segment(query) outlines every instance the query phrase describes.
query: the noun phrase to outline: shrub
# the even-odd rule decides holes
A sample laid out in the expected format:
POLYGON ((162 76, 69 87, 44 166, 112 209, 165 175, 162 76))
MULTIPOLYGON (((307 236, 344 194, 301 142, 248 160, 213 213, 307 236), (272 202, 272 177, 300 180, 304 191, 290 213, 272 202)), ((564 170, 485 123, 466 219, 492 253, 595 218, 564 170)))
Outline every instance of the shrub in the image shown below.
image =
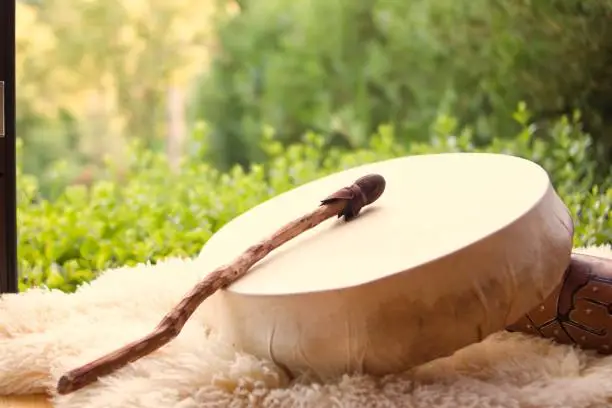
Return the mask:
POLYGON ((594 185, 595 164, 588 156, 592 141, 581 129, 579 116, 561 118, 551 127, 546 140, 533 139, 534 128, 525 107, 521 106, 514 116, 522 130, 513 140, 495 139, 484 148, 474 148, 472 127, 458 127, 457 118, 440 115, 433 124, 430 143, 414 142, 407 147, 398 143, 392 126, 381 126, 366 147, 350 152, 335 147, 323 153, 324 137, 308 132, 301 143, 284 148, 269 129, 264 132, 262 149, 271 157, 265 163, 251 165, 248 172, 237 166, 225 174, 200 160, 200 150, 207 147, 200 142, 207 129, 200 127, 192 146, 193 155, 185 158, 177 172, 171 170, 163 155, 133 145, 132 163, 128 163, 128 173, 116 174, 112 162, 108 162, 107 179, 98 181, 90 188, 75 186, 66 188, 57 199, 50 201, 39 197, 37 179, 19 172, 19 255, 22 278, 21 289, 41 284, 71 292, 79 283, 93 279, 99 271, 115 266, 151 262, 170 256, 188 257, 197 254, 209 237, 228 221, 257 204, 282 192, 327 174, 361 164, 394 157, 439 152, 479 151, 500 152, 532 159, 548 170, 557 189, 577 220, 575 245, 601 244, 612 241, 612 226, 609 216, 612 204, 612 178, 594 185))
POLYGON ((362 148, 381 123, 391 123, 400 136, 397 141, 427 139, 428 126, 440 110, 454 113, 462 124, 473 123, 475 142, 488 142, 492 135, 511 135, 518 131, 510 117, 518 101, 527 100, 538 120, 544 122, 578 108, 587 114, 590 127, 598 130, 596 141, 604 140, 599 113, 607 113, 612 102, 611 60, 612 30, 609 20, 612 7, 610 0, 518 1, 456 0, 395 2, 387 1, 314 0, 307 2, 269 0, 251 8, 246 0, 242 12, 218 23, 216 36, 219 40, 221 52, 214 57, 211 70, 203 77, 197 100, 197 116, 209 123, 214 144, 211 158, 223 166, 260 159, 257 139, 264 124, 276 129, 279 140, 292 144, 306 130, 318 130, 329 143, 362 148))

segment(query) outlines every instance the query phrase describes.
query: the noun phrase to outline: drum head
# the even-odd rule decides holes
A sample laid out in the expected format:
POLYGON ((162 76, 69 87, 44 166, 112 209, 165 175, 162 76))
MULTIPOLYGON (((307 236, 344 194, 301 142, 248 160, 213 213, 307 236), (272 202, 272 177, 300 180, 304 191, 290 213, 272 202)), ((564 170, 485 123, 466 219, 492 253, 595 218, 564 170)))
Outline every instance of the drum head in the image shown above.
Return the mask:
POLYGON ((219 330, 244 349, 288 366, 291 371, 310 370, 322 375, 354 371, 385 373, 397 371, 450 353, 508 325, 541 301, 554 289, 569 262, 572 243, 572 224, 568 211, 556 194, 545 171, 530 161, 506 155, 461 153, 414 156, 374 163, 334 174, 299 187, 278 196, 237 217, 214 235, 203 248, 198 260, 206 272, 230 262, 248 247, 269 236, 285 224, 315 209, 321 199, 368 173, 378 173, 386 179, 386 189, 382 196, 350 223, 334 218, 302 234, 266 257, 245 276, 216 297, 219 330))

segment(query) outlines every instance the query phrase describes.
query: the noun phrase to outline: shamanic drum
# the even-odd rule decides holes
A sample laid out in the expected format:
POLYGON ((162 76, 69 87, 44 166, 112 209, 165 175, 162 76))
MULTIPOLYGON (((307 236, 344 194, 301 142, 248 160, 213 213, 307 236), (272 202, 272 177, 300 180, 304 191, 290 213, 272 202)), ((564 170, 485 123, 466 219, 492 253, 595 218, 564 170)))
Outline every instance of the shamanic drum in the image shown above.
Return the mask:
POLYGON ((310 211, 324 197, 368 173, 378 173, 386 179, 386 190, 379 200, 363 210, 354 221, 330 220, 297 237, 262 260, 244 277, 210 299, 216 330, 241 350, 271 360, 295 375, 308 372, 321 378, 352 372, 383 374, 397 372, 452 353, 514 323, 553 292, 570 261, 573 227, 569 212, 556 193, 546 172, 533 162, 507 155, 459 153, 404 157, 354 168, 305 184, 261 204, 229 222, 208 241, 198 257, 205 272, 230 262, 250 245, 264 239, 286 223, 310 211))

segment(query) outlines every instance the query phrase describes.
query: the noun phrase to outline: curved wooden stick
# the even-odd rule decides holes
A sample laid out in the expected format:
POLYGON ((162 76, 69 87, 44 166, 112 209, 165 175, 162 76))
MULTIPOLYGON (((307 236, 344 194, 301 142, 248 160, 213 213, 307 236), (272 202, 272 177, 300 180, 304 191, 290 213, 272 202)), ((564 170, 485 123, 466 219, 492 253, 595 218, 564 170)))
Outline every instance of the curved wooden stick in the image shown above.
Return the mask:
POLYGON ((208 275, 192 289, 172 311, 166 315, 155 329, 148 335, 98 359, 64 374, 58 381, 57 390, 58 394, 67 394, 82 388, 103 376, 110 374, 118 369, 151 353, 169 342, 179 334, 187 321, 203 301, 218 290, 228 286, 245 275, 252 266, 281 245, 333 216, 344 217, 347 222, 357 216, 361 208, 376 201, 384 191, 386 183, 382 176, 373 174, 360 178, 351 186, 343 188, 323 200, 318 208, 283 227, 270 237, 250 247, 232 263, 217 269, 208 275))

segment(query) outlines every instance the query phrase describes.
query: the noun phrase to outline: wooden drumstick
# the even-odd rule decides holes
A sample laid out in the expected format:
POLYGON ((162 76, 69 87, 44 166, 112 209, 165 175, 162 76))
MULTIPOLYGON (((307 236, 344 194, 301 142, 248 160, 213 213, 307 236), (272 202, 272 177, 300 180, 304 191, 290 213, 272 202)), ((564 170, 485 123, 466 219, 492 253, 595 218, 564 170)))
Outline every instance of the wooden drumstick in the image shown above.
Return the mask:
POLYGON ((58 394, 67 394, 84 387, 101 377, 110 374, 118 369, 151 353, 169 342, 179 334, 187 321, 203 301, 218 290, 225 288, 246 274, 251 267, 275 249, 302 233, 335 216, 344 217, 347 222, 356 217, 363 207, 376 201, 384 191, 387 182, 381 175, 371 174, 358 179, 353 185, 341 189, 324 199, 318 208, 286 225, 268 238, 250 247, 230 264, 219 268, 208 275, 201 281, 166 315, 152 332, 144 337, 100 358, 64 374, 58 381, 57 390, 58 394))
POLYGON ((537 306, 515 323, 507 328, 510 331, 522 332, 552 339, 562 344, 575 344, 582 348, 596 351, 603 354, 612 354, 612 260, 595 256, 573 253, 562 282, 544 302, 537 306))

